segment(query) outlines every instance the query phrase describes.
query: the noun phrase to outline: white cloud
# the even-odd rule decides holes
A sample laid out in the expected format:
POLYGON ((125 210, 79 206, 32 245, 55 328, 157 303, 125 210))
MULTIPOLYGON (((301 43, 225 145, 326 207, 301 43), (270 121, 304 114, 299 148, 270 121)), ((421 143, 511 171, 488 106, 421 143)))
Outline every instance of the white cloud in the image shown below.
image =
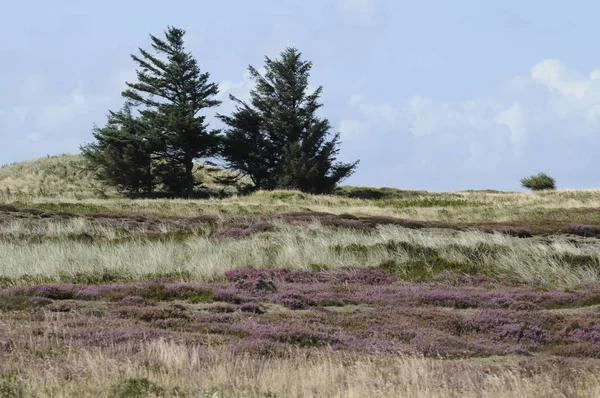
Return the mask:
MULTIPOLYGON (((544 170, 559 176, 569 174, 572 181, 583 181, 575 173, 589 169, 589 164, 600 148, 600 68, 585 74, 571 68, 559 60, 547 59, 533 65, 528 74, 509 79, 497 90, 482 96, 461 101, 443 101, 418 95, 393 103, 375 103, 354 94, 347 100, 355 117, 344 119, 341 125, 351 133, 349 147, 362 150, 363 166, 369 162, 386 163, 388 168, 400 167, 421 172, 430 178, 421 165, 427 164, 430 169, 439 171, 450 178, 448 185, 456 187, 457 181, 478 181, 482 184, 488 184, 487 176, 493 175, 506 180, 496 182, 508 189, 517 189, 512 185, 522 173, 544 170), (387 153, 402 148, 402 155, 387 153), (385 142, 385 146, 375 146, 374 141, 385 142)), ((416 174, 409 178, 417 179, 416 174)))
POLYGON ((33 73, 25 76, 21 86, 21 90, 20 92, 22 100, 29 101, 36 100, 42 96, 44 92, 45 88, 45 81, 44 77, 38 74, 33 73))
POLYGON ((349 99, 348 103, 351 105, 355 105, 359 104, 362 100, 362 97, 359 95, 352 95, 349 99))
POLYGON ((236 82, 229 80, 225 80, 219 83, 219 92, 216 98, 220 100, 224 100, 231 94, 239 98, 238 95, 240 95, 242 100, 248 99, 252 84, 250 72, 246 71, 243 75, 242 80, 236 82))
POLYGON ((17 118, 19 127, 23 127, 25 124, 25 122, 29 113, 29 108, 26 106, 15 106, 13 109, 13 113, 17 118))
POLYGON ((476 130, 480 135, 497 134, 507 134, 512 145, 518 145, 523 142, 531 135, 541 134, 541 130, 558 122, 564 122, 571 126, 571 130, 556 133, 571 135, 587 135, 600 130, 600 70, 595 69, 587 76, 569 68, 559 60, 546 59, 533 66, 528 77, 516 77, 507 81, 502 89, 486 97, 467 100, 462 102, 448 103, 417 95, 397 105, 385 104, 371 104, 363 101, 359 95, 353 95, 349 100, 349 104, 356 107, 362 115, 373 123, 379 123, 390 128, 407 128, 416 136, 427 136, 462 130, 464 135, 469 130, 476 130))
POLYGON ((29 133, 31 134, 27 134, 26 139, 33 142, 37 142, 39 141, 43 138, 41 134, 35 133, 29 133))
POLYGON ((80 85, 67 96, 63 98, 57 103, 52 103, 43 105, 36 110, 35 115, 35 121, 38 128, 45 130, 55 130, 61 128, 86 113, 101 107, 108 107, 112 99, 106 96, 89 95, 85 95, 82 90, 81 83, 80 85))
POLYGON ((133 83, 137 81, 137 74, 135 68, 125 68, 117 70, 113 75, 112 80, 113 89, 119 93, 127 89, 126 82, 133 83))
POLYGON ((430 99, 419 96, 415 96, 406 103, 404 110, 408 113, 408 117, 412 124, 411 131, 416 136, 423 136, 430 135, 446 127, 463 122, 464 115, 459 112, 452 110, 448 104, 438 103, 430 99))
MULTIPOLYGON (((229 102, 228 98, 230 94, 245 102, 250 99, 250 91, 254 88, 255 84, 249 71, 243 73, 241 80, 236 82, 229 80, 225 80, 219 83, 219 92, 216 98, 225 102, 229 102)), ((264 77, 266 70, 262 67, 256 70, 264 77)))
POLYGON ((360 136, 368 132, 368 123, 361 122, 354 120, 342 120, 339 125, 338 132, 339 130, 342 140, 351 140, 360 136))
POLYGON ((499 113, 495 119, 496 123, 507 126, 510 131, 510 140, 512 144, 517 144, 525 138, 526 132, 524 125, 525 125, 525 116, 522 107, 517 103, 513 103, 511 107, 499 113))
POLYGON ((337 10, 342 13, 349 15, 363 22, 371 22, 375 9, 375 0, 335 0, 335 5, 337 10))

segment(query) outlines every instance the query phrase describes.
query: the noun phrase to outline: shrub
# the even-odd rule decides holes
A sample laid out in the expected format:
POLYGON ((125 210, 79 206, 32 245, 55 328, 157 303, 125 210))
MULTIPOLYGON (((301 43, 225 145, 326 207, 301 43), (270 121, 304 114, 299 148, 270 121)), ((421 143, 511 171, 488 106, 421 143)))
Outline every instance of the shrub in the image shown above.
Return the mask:
POLYGON ((22 383, 15 378, 10 376, 0 376, 0 398, 7 397, 25 397, 24 390, 22 383))
POLYGON ((122 384, 118 385, 113 388, 113 396, 126 398, 145 397, 151 395, 158 396, 163 395, 164 389, 155 383, 145 378, 127 378, 122 384))
POLYGON ((521 179, 521 183, 522 187, 529 189, 533 191, 548 190, 556 190, 555 179, 549 176, 544 173, 539 173, 536 175, 532 175, 532 176, 521 179))

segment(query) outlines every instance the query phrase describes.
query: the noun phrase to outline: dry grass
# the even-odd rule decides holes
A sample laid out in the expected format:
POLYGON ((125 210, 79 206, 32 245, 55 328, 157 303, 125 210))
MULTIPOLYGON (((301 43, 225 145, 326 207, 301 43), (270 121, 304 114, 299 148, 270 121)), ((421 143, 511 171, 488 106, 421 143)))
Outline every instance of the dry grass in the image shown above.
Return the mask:
MULTIPOLYGON (((389 190, 391 199, 374 200, 349 198, 342 196, 311 196, 296 192, 259 192, 250 196, 225 199, 189 200, 133 200, 118 198, 115 193, 95 182, 82 168, 80 156, 62 155, 0 167, 0 201, 47 210, 72 211, 76 213, 101 211, 123 213, 159 214, 163 216, 193 216, 210 214, 228 216, 305 211, 327 212, 337 214, 348 213, 360 216, 390 216, 417 220, 455 222, 528 222, 532 223, 563 222, 600 223, 600 190, 566 190, 551 192, 521 193, 508 193, 484 191, 443 193, 389 190)), ((197 174, 197 180, 212 184, 211 177, 201 170, 197 174)))
POLYGON ((312 196, 292 191, 258 192, 249 196, 220 199, 191 200, 179 199, 172 200, 162 199, 155 200, 145 199, 134 200, 126 199, 76 199, 49 197, 4 197, 4 202, 13 203, 19 206, 54 211, 64 211, 78 213, 108 212, 190 217, 204 215, 239 216, 311 211, 338 214, 348 213, 358 216, 387 216, 426 221, 437 221, 457 223, 482 223, 493 222, 516 223, 585 223, 600 224, 600 190, 562 191, 547 193, 428 193, 404 199, 374 200, 345 198, 337 196, 312 196))
MULTIPOLYGON (((62 155, 54 156, 0 166, 0 201, 10 199, 14 200, 36 198, 62 198, 72 200, 88 199, 92 198, 103 199, 119 197, 118 193, 113 189, 94 179, 93 174, 84 168, 84 159, 79 155, 62 154, 62 155)), ((209 187, 217 188, 221 186, 214 183, 214 177, 221 177, 230 173, 214 167, 196 164, 194 173, 197 182, 205 184, 209 187)))
MULTIPOLYGON (((558 234, 567 223, 600 225, 600 190, 527 193, 471 192, 442 193, 397 191, 387 199, 358 199, 341 196, 313 196, 287 191, 266 192, 220 200, 125 200, 91 180, 80 167, 79 157, 67 155, 0 167, 0 200, 22 208, 38 209, 48 214, 0 212, 0 283, 4 286, 60 281, 97 284, 121 280, 132 281, 162 277, 202 282, 220 280, 225 272, 240 267, 264 268, 319 269, 342 267, 377 267, 408 281, 440 283, 442 289, 454 279, 464 274, 485 275, 486 283, 529 284, 540 290, 600 284, 600 240, 558 234), (443 223, 445 227, 502 223, 506 226, 525 227, 553 234, 523 239, 498 233, 440 228, 410 229, 392 225, 353 229, 343 225, 328 225, 322 220, 267 220, 273 228, 238 237, 233 233, 215 239, 215 231, 234 227, 240 216, 281 214, 292 212, 320 212, 361 216, 382 216, 443 223), (147 215, 145 221, 134 223, 135 217, 116 220, 92 215, 98 212, 147 215), (216 216, 208 223, 197 217, 216 216)), ((91 396, 289 397, 302 396, 355 397, 369 396, 414 397, 600 397, 600 364, 597 359, 578 359, 576 350, 569 359, 505 356, 501 358, 446 360, 409 355, 375 355, 291 346, 286 355, 264 357, 242 354, 200 332, 193 342, 158 338, 101 346, 86 346, 69 339, 81 328, 98 329, 102 318, 91 310, 85 317, 37 310, 0 311, 0 396, 50 397, 91 396)), ((158 319, 156 326, 175 335, 178 328, 158 319)), ((106 325, 120 325, 126 321, 117 317, 108 319, 106 325)), ((302 324, 302 310, 294 314, 302 324)), ((596 330, 596 325, 578 325, 596 330)))
MULTIPOLYGON (((536 284, 551 287, 571 287, 600 282, 600 243, 595 239, 576 239, 563 237, 523 239, 497 233, 491 234, 478 231, 414 230, 396 226, 379 226, 375 231, 360 231, 349 229, 333 229, 315 221, 303 226, 293 226, 281 221, 274 221, 274 231, 255 234, 242 239, 215 239, 208 236, 210 229, 199 229, 187 235, 168 236, 164 239, 148 239, 143 237, 121 240, 119 230, 105 227, 92 227, 87 220, 74 219, 60 223, 51 222, 26 230, 22 222, 16 221, 0 226, 0 236, 6 236, 0 243, 0 250, 3 254, 0 276, 17 281, 25 276, 68 281, 73 274, 108 272, 126 275, 133 279, 145 279, 153 274, 186 273, 192 280, 201 281, 211 280, 234 268, 243 267, 284 267, 294 269, 309 269, 316 265, 328 267, 347 267, 376 266, 392 263, 400 276, 433 274, 440 271, 438 264, 442 260, 460 272, 481 273, 521 283, 536 284), (23 245, 29 235, 43 235, 40 242, 23 245), (91 235, 88 240, 81 240, 81 234, 91 235)), ((165 226, 162 231, 168 235, 170 229, 165 226)))
POLYGON ((226 351, 197 346, 184 346, 171 341, 158 340, 148 343, 124 346, 113 349, 67 349, 63 354, 51 352, 56 345, 50 341, 37 347, 43 359, 32 361, 31 353, 16 351, 11 354, 9 368, 15 369, 16 377, 8 379, 15 390, 21 387, 24 392, 37 397, 104 397, 179 396, 202 397, 301 397, 316 396, 339 397, 409 397, 422 398, 445 397, 560 397, 564 396, 597 397, 600 393, 600 376, 592 371, 567 372, 559 366, 550 366, 543 372, 526 375, 509 366, 500 366, 492 373, 487 366, 406 356, 372 357, 333 353, 311 356, 301 351, 291 352, 290 358, 274 358, 267 361, 226 351))

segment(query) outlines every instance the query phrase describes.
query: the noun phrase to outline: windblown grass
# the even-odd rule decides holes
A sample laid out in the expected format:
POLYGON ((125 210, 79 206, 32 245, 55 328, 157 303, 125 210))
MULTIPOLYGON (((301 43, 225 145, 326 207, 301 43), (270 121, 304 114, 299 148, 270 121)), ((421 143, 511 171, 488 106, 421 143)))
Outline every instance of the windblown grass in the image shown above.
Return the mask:
POLYGON ((532 288, 497 286, 475 278, 456 287, 440 284, 405 284, 374 270, 297 272, 281 269, 263 272, 252 269, 240 269, 228 274, 226 282, 208 284, 140 282, 128 284, 81 285, 49 284, 0 291, 0 392, 7 396, 95 396, 99 397, 176 396, 262 397, 266 396, 397 397, 527 397, 560 396, 593 397, 600 391, 600 377, 598 312, 589 306, 600 301, 597 287, 573 292, 539 292, 532 288))
MULTIPOLYGON (((100 199, 115 198, 120 196, 115 190, 96 180, 93 175, 85 166, 84 159, 79 155, 63 154, 0 166, 0 200, 19 200, 35 198, 65 198, 71 200, 89 199, 93 198, 100 199)), ((194 174, 197 183, 201 183, 211 188, 222 189, 223 187, 215 183, 215 178, 232 174, 224 170, 211 166, 196 164, 194 174)))
POLYGON ((386 269, 405 279, 429 279, 444 271, 486 275, 512 281, 550 287, 571 287, 600 281, 600 243, 595 239, 564 237, 523 239, 498 233, 493 234, 477 231, 455 231, 440 229, 415 230, 396 226, 381 226, 369 231, 323 226, 318 220, 299 226, 276 220, 265 231, 247 235, 244 229, 222 229, 229 232, 211 235, 215 227, 208 226, 184 233, 171 230, 169 226, 157 226, 158 232, 150 235, 137 231, 126 231, 104 227, 91 227, 85 220, 75 219, 60 223, 47 223, 28 231, 17 221, 0 227, 0 250, 3 254, 0 276, 17 284, 29 280, 69 281, 73 275, 111 273, 127 280, 148 279, 157 274, 180 273, 195 281, 212 280, 237 267, 307 269, 318 267, 378 267, 386 269))
POLYGON ((439 221, 457 223, 526 223, 536 225, 567 223, 600 224, 600 190, 583 191, 563 191, 548 193, 427 193, 417 197, 381 200, 347 198, 338 196, 312 196, 293 191, 259 192, 249 196, 220 199, 191 200, 179 199, 172 200, 162 199, 151 200, 147 199, 132 200, 128 199, 83 199, 79 200, 64 198, 38 197, 19 198, 14 196, 4 198, 4 202, 11 203, 18 207, 31 208, 51 212, 70 212, 80 214, 89 214, 100 212, 192 217, 202 215, 239 216, 313 211, 360 216, 384 216, 426 221, 439 221))
POLYGON ((600 190, 523 193, 490 191, 442 193, 343 186, 330 196, 313 196, 293 191, 258 192, 250 196, 200 200, 133 200, 121 198, 93 182, 79 166, 80 158, 68 155, 0 167, 0 396, 62 396, 129 397, 145 396, 276 397, 300 396, 481 397, 600 397, 600 326, 598 308, 600 295, 600 190))
POLYGON ((455 362, 446 362, 410 356, 376 357, 330 354, 314 356, 292 351, 290 357, 266 361, 217 349, 208 349, 159 340, 137 345, 119 347, 113 350, 89 349, 69 349, 63 354, 53 353, 58 347, 49 339, 35 348, 48 362, 53 357, 55 366, 44 366, 41 360, 32 362, 31 352, 18 350, 12 354, 9 368, 14 369, 17 375, 0 378, 0 391, 29 393, 33 396, 79 397, 149 397, 156 396, 233 397, 307 397, 315 396, 340 397, 412 397, 417 398, 452 397, 468 398, 507 397, 595 397, 600 395, 600 376, 593 370, 573 371, 565 364, 543 366, 527 376, 511 366, 496 366, 496 371, 490 372, 490 366, 455 362), (131 352, 139 353, 131 359, 131 352))

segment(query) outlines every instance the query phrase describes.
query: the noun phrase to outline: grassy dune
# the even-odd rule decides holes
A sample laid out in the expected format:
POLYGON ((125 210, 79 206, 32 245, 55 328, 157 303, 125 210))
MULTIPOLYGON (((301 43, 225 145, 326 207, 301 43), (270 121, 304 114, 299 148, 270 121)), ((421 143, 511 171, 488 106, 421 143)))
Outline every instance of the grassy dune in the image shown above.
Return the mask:
POLYGON ((600 190, 527 193, 484 191, 444 193, 344 186, 331 196, 313 196, 291 191, 258 192, 250 196, 200 200, 129 200, 101 188, 78 169, 78 157, 65 156, 0 167, 0 396, 52 396, 139 397, 143 396, 272 397, 308 396, 473 397, 596 397, 600 390, 600 190))
MULTIPOLYGON (((86 169, 83 158, 79 155, 65 154, 54 156, 0 166, 0 200, 17 200, 37 198, 59 198, 72 200, 91 199, 101 199, 116 198, 120 196, 115 190, 94 179, 93 173, 86 169)), ((223 187, 215 183, 214 178, 229 173, 211 166, 196 164, 194 174, 197 182, 214 189, 222 189, 223 187)))

